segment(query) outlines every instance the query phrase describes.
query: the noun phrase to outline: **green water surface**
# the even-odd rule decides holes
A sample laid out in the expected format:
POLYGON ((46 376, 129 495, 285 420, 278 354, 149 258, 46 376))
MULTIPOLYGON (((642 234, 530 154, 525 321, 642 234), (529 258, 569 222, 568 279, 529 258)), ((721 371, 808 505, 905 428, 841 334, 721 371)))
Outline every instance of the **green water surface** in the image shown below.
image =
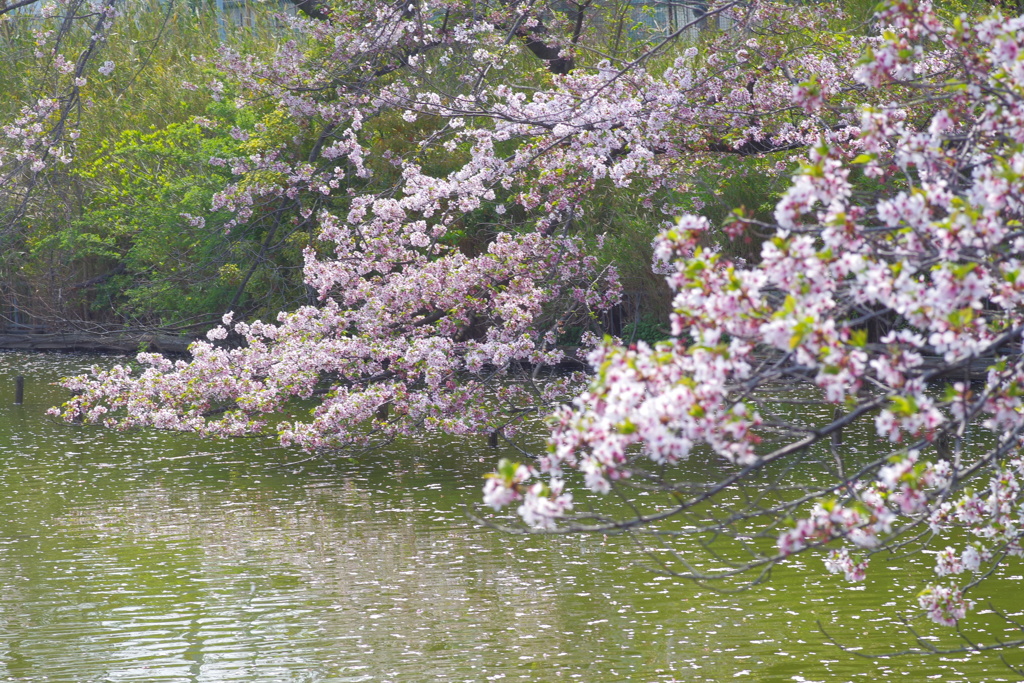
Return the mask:
MULTIPOLYGON (((435 438, 397 445, 354 459, 334 455, 314 458, 261 438, 220 442, 146 431, 122 433, 55 422, 43 413, 65 397, 50 381, 113 358, 0 353, 0 680, 89 682, 126 681, 306 681, 588 681, 992 681, 1017 679, 995 653, 867 659, 841 649, 836 642, 874 655, 916 644, 902 618, 936 647, 962 644, 953 632, 932 627, 910 608, 934 561, 927 553, 889 560, 876 557, 865 584, 848 584, 826 573, 819 557, 805 557, 773 572, 770 582, 733 595, 653 574, 642 564, 645 556, 630 539, 597 537, 519 537, 476 527, 463 510, 479 501, 482 478, 500 455, 481 442, 435 438), (12 405, 15 374, 26 376, 26 404, 12 405)), ((1021 567, 1012 564, 972 595, 980 604, 965 626, 982 643, 1020 634, 989 607, 1019 619, 1024 613, 1021 567)), ((1003 653, 1012 664, 1024 663, 1020 650, 1003 653)))

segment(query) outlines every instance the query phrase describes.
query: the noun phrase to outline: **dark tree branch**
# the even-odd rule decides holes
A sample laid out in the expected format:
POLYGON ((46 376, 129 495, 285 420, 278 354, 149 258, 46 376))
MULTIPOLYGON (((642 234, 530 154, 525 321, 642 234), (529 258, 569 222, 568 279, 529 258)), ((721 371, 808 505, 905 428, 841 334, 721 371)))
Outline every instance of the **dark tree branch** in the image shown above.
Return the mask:
POLYGON ((11 5, 0 6, 0 17, 4 14, 8 13, 21 8, 27 6, 34 4, 40 0, 22 0, 19 2, 17 2, 11 5))

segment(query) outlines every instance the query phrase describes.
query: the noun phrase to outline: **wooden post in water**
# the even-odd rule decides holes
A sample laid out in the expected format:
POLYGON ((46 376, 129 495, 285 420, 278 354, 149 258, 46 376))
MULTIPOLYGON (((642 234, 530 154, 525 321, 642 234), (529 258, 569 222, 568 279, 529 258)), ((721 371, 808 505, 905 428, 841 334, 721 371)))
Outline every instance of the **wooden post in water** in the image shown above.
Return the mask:
POLYGON ((19 405, 23 404, 24 394, 24 377, 20 375, 15 377, 15 405, 19 405))

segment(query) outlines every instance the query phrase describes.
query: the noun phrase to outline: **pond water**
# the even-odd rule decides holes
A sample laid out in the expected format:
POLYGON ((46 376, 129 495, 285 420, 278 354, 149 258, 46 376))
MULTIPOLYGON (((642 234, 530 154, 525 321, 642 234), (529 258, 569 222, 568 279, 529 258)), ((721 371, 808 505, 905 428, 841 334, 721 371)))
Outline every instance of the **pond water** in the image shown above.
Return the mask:
MULTIPOLYGON (((479 502, 482 477, 502 454, 470 441, 423 440, 356 457, 315 458, 259 438, 220 442, 153 432, 120 433, 52 421, 43 412, 64 397, 50 382, 111 358, 0 353, 0 681, 311 681, 707 681, 1016 680, 996 654, 868 659, 842 650, 836 642, 879 655, 915 644, 902 616, 935 646, 956 646, 960 641, 907 611, 934 561, 928 555, 874 562, 865 584, 847 584, 826 573, 819 559, 810 557, 777 569, 767 583, 733 595, 655 575, 642 565, 645 555, 628 539, 612 537, 518 537, 475 526, 465 515, 465 506, 479 502), (26 403, 12 405, 15 374, 26 376, 26 403)), ((969 620, 970 632, 982 642, 1014 637, 1014 629, 985 606, 990 600, 1012 617, 1024 614, 1020 567, 1011 565, 972 596, 983 603, 969 620)), ((1015 650, 1005 656, 1018 665, 1024 658, 1015 650)))

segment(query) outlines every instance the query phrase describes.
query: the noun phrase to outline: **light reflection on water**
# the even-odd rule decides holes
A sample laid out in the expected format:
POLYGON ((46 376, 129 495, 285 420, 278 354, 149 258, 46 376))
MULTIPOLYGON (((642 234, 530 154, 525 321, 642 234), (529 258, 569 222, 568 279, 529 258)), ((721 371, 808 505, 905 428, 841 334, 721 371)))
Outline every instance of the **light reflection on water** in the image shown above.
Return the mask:
MULTIPOLYGON (((652 574, 636 564, 645 558, 629 540, 614 538, 518 538, 472 527, 462 510, 479 499, 481 477, 498 457, 480 444, 430 439, 417 448, 396 446, 360 459, 315 460, 260 439, 216 443, 150 432, 119 433, 57 424, 41 416, 62 394, 44 383, 98 359, 0 353, 0 616, 0 679, 23 681, 460 681, 513 680, 648 681, 927 679, 949 681, 1012 678, 995 656, 866 660, 843 652, 818 629, 818 621, 840 641, 883 653, 912 643, 897 619, 932 562, 929 556, 915 556, 889 566, 874 566, 865 586, 838 584, 813 557, 776 571, 769 584, 738 594, 724 594, 652 574), (11 406, 5 392, 15 373, 28 376, 26 406, 11 406)), ((1020 611, 1024 598, 1010 604, 1002 596, 1020 585, 1016 575, 988 588, 1004 605, 1020 611)), ((991 620, 991 638, 1006 629, 997 619, 991 620)), ((925 636, 937 632, 916 621, 925 636)))

